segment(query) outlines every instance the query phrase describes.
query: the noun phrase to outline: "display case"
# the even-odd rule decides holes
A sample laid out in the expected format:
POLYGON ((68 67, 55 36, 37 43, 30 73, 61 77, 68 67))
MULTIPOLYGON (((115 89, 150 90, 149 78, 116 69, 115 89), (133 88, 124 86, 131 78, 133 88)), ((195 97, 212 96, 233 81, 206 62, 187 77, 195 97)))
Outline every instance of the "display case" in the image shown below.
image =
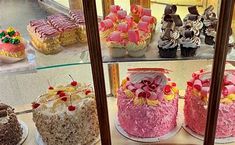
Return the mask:
POLYGON ((101 144, 105 145, 140 144, 222 144, 232 145, 235 141, 234 111, 235 89, 235 68, 234 64, 235 56, 233 31, 234 5, 234 0, 196 0, 191 2, 180 0, 175 1, 149 0, 104 0, 100 1, 90 0, 45 0, 31 1, 25 0, 13 1, 0 1, 1 12, 0 17, 0 103, 8 104, 16 109, 14 114, 18 119, 20 124, 15 123, 11 126, 5 127, 12 113, 10 108, 0 104, 0 144, 16 144, 15 141, 25 145, 62 144, 101 144), (11 128, 17 127, 13 134, 7 134, 5 130, 11 128), (9 136, 16 136, 12 143, 9 136), (24 59, 18 56, 24 52, 24 59), (21 129, 17 129, 20 125, 21 129))

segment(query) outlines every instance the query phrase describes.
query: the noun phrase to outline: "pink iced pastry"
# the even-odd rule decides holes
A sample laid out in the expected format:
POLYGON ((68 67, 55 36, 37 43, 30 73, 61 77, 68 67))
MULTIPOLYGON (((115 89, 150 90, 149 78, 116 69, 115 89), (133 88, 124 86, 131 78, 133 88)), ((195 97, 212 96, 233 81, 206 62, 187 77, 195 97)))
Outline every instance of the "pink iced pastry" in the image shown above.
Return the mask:
POLYGON ((130 135, 137 137, 144 138, 160 137, 168 133, 177 126, 176 122, 178 109, 178 90, 175 83, 168 80, 165 74, 168 73, 168 70, 160 68, 134 68, 132 69, 128 69, 128 74, 126 78, 122 82, 122 84, 118 91, 118 99, 117 103, 118 107, 118 121, 120 122, 120 126, 130 135))
POLYGON ((23 42, 23 38, 19 35, 21 34, 13 29, 15 28, 10 27, 6 30, 0 30, 0 61, 7 62, 5 63, 10 63, 18 61, 23 59, 26 57, 25 50, 25 45, 23 42))
MULTIPOLYGON (((211 72, 206 70, 201 70, 193 73, 191 80, 187 82, 187 86, 185 98, 184 114, 185 118, 185 123, 187 127, 196 133, 200 135, 204 135, 205 133, 207 115, 208 101, 210 88, 211 76, 211 72)), ((218 118, 217 122, 216 137, 217 138, 235 137, 235 118, 234 114, 235 110, 235 81, 234 83, 235 77, 235 69, 229 69, 227 68, 225 72, 224 79, 224 83, 222 89, 218 118)), ((229 65, 227 63, 226 67, 229 65)))

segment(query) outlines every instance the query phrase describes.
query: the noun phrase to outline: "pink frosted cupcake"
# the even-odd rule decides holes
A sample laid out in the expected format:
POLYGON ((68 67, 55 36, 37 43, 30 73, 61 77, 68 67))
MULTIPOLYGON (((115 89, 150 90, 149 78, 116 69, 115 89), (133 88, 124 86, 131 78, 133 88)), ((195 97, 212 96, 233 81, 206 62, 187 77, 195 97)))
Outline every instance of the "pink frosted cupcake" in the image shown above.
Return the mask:
POLYGON ((124 57, 126 54, 126 50, 125 46, 126 42, 123 36, 122 37, 122 33, 118 31, 115 31, 111 33, 107 39, 107 45, 109 49, 110 55, 110 56, 115 58, 118 57, 124 57))
POLYGON ((133 29, 128 31, 128 41, 126 46, 128 53, 129 56, 134 57, 143 57, 145 55, 146 47, 147 47, 146 40, 140 37, 139 31, 133 29))
POLYGON ((99 26, 100 38, 102 41, 105 41, 110 34, 112 32, 116 29, 115 28, 113 21, 111 19, 108 19, 101 21, 99 26))
POLYGON ((142 16, 140 21, 149 23, 151 27, 151 31, 152 33, 155 32, 156 25, 157 23, 157 19, 155 17, 151 16, 143 15, 145 16, 142 16))
POLYGON ((138 23, 140 21, 143 11, 143 10, 142 6, 133 4, 134 5, 131 5, 130 15, 133 16, 135 22, 138 23))
POLYGON ((138 28, 140 32, 140 36, 145 40, 147 45, 150 43, 152 37, 151 32, 151 27, 149 23, 145 22, 139 22, 138 24, 138 28))

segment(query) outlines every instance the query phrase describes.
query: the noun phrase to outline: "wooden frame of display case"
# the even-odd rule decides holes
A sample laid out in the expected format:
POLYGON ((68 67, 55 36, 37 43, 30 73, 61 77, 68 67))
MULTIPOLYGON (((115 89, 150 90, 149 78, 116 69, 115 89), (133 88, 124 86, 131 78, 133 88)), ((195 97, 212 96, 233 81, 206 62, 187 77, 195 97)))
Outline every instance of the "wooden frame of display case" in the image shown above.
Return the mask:
MULTIPOLYGON (((223 79, 227 51, 226 47, 229 39, 229 28, 231 27, 232 13, 233 15, 234 0, 222 0, 221 5, 218 28, 217 33, 214 58, 212 74, 212 80, 210 92, 208 111, 207 120, 207 124, 204 142, 204 145, 213 145, 214 143, 216 126, 217 122, 219 104, 220 100, 221 90, 223 79)), ((108 113, 105 86, 103 69, 101 51, 100 40, 99 36, 97 16, 95 0, 83 0, 83 5, 87 31, 88 43, 90 55, 92 70, 95 91, 96 97, 97 110, 99 119, 100 130, 101 134, 101 143, 104 145, 111 145, 111 138, 110 133, 108 113)), ((108 10, 107 4, 112 4, 112 0, 103 0, 106 5, 104 12, 107 14, 108 10)))

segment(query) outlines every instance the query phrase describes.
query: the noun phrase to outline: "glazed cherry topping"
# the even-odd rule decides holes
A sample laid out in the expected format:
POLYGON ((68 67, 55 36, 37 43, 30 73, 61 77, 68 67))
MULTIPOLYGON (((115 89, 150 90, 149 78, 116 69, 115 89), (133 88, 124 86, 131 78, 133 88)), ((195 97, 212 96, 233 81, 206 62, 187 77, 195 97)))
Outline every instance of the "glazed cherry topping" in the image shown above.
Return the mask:
POLYGON ((58 95, 63 92, 65 92, 60 90, 58 92, 57 90, 57 95, 58 95))
POLYGON ((59 97, 63 97, 67 95, 63 92, 62 91, 59 95, 59 97))
POLYGON ((32 108, 35 109, 39 107, 40 105, 40 104, 35 102, 33 103, 32 104, 32 108))
POLYGON ((222 92, 223 96, 227 96, 228 94, 228 90, 225 88, 223 88, 222 92))
POLYGON ((73 86, 77 86, 78 83, 76 81, 72 81, 71 84, 73 86))
POLYGON ((138 95, 138 97, 146 98, 147 94, 144 92, 140 92, 138 95))
POLYGON ((51 86, 47 89, 51 90, 55 89, 51 86))
POLYGON ((69 112, 70 111, 73 111, 77 108, 75 106, 71 105, 69 106, 68 107, 69 112))
POLYGON ((128 82, 130 80, 128 76, 126 79, 128 82))
POLYGON ((86 90, 85 93, 87 95, 92 92, 90 90, 86 90))
POLYGON ((201 68, 200 73, 203 73, 205 71, 202 69, 201 68))
POLYGON ((151 93, 150 92, 146 92, 146 96, 148 99, 151 95, 151 93))
POLYGON ((65 97, 61 98, 62 101, 66 102, 67 101, 67 97, 65 97))
POLYGON ((167 84, 164 88, 164 92, 167 94, 171 92, 171 87, 168 85, 167 84))
POLYGON ((189 81, 187 83, 188 86, 192 87, 193 85, 193 83, 189 81))
POLYGON ((176 85, 175 81, 174 83, 173 81, 172 86, 175 87, 176 85))

